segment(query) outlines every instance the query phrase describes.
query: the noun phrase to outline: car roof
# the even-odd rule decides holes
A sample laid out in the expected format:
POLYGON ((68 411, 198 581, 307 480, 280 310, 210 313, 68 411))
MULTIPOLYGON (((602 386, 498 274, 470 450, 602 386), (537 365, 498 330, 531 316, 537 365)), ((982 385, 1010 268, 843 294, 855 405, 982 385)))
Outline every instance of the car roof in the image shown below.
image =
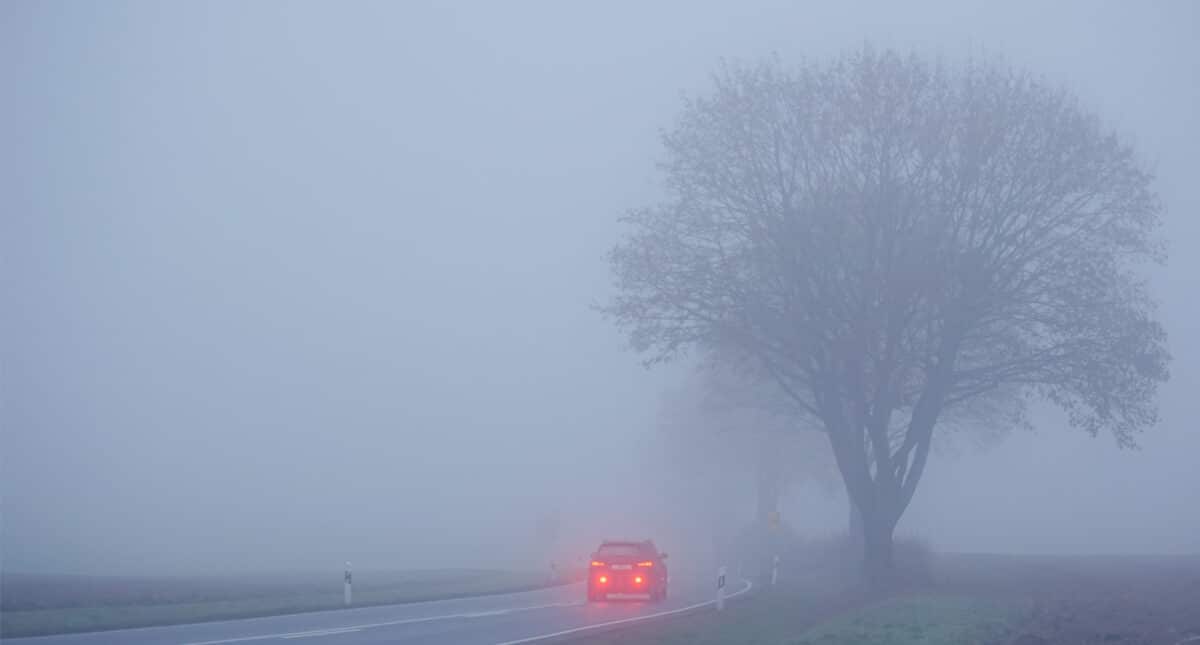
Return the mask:
POLYGON ((652 540, 603 540, 601 543, 601 548, 608 546, 630 546, 645 549, 657 550, 652 540))

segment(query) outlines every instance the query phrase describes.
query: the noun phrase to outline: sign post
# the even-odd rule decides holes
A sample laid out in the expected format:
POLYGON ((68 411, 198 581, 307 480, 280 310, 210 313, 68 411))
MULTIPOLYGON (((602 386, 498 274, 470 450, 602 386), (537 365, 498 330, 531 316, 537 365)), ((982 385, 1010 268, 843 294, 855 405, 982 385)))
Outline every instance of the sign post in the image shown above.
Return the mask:
POLYGON ((348 560, 345 564, 344 579, 344 605, 348 606, 351 605, 352 599, 352 577, 351 564, 348 560))
POLYGON ((779 563, 780 559, 778 555, 773 556, 773 565, 771 579, 771 585, 774 586, 776 585, 778 576, 778 571, 779 563))
POLYGON ((718 568, 717 586, 716 607, 718 611, 724 610, 725 598, 726 567, 722 566, 718 568))

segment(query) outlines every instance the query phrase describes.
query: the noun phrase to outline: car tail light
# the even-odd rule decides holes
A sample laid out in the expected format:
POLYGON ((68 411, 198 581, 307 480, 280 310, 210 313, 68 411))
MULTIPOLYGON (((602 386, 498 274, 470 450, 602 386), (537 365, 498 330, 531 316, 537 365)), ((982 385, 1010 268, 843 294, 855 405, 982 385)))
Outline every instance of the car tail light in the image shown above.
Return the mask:
POLYGON ((606 565, 606 563, 602 561, 594 560, 589 564, 593 567, 602 567, 606 565))
POLYGON ((607 576, 602 575, 598 577, 598 582, 601 584, 607 584, 608 580, 607 576))
POLYGON ((642 584, 644 580, 643 581, 643 577, 639 575, 634 578, 634 583, 638 585, 642 584))
POLYGON ((638 568, 639 567, 651 567, 654 565, 653 561, 644 561, 642 562, 637 563, 638 568))

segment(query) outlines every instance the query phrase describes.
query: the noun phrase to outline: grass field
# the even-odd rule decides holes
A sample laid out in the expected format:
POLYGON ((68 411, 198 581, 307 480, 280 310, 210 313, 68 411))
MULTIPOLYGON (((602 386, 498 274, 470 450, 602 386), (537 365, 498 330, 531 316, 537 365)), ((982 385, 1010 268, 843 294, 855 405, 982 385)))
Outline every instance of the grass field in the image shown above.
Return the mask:
MULTIPOLYGON (((126 577, 58 576, 8 574, 1 578, 3 604, 0 608, 0 638, 220 620, 342 608, 342 576, 338 571, 332 575, 291 574, 248 577, 137 578, 126 577)), ((428 571, 354 572, 354 606, 367 606, 520 591, 550 585, 546 574, 482 570, 432 570, 428 571)))
POLYGON ((828 645, 850 643, 865 645, 956 645, 974 643, 999 643, 1011 638, 1030 613, 1030 603, 1013 602, 952 596, 914 596, 893 599, 839 616, 805 632, 797 638, 785 640, 790 645, 828 645))

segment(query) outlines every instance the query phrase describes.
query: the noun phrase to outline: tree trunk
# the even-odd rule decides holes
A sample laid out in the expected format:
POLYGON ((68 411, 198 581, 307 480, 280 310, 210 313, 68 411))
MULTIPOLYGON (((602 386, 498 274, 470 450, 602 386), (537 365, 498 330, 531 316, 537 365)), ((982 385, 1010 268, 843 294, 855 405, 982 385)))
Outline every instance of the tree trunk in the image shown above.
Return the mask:
POLYGON ((848 496, 848 508, 849 512, 848 525, 848 536, 851 543, 857 545, 863 544, 864 538, 864 526, 862 514, 859 510, 857 505, 852 498, 848 496))
MULTIPOLYGON (((882 440, 872 435, 870 447, 866 441, 868 427, 856 432, 857 425, 848 425, 841 409, 835 405, 826 407, 828 416, 825 421, 831 446, 850 500, 849 504, 852 515, 850 521, 852 528, 854 509, 860 514, 862 531, 863 575, 869 585, 876 588, 888 585, 895 577, 893 554, 893 534, 895 526, 907 503, 904 488, 906 480, 895 476, 887 446, 886 431, 882 440), (889 454, 882 458, 868 451, 881 445, 889 454)), ((923 461, 909 473, 908 477, 919 477, 923 466, 923 461)), ((872 430, 878 435, 878 427, 872 430)))
POLYGON ((867 580, 872 586, 877 587, 885 585, 894 578, 895 572, 893 553, 893 535, 895 524, 879 517, 864 517, 864 572, 867 580))

